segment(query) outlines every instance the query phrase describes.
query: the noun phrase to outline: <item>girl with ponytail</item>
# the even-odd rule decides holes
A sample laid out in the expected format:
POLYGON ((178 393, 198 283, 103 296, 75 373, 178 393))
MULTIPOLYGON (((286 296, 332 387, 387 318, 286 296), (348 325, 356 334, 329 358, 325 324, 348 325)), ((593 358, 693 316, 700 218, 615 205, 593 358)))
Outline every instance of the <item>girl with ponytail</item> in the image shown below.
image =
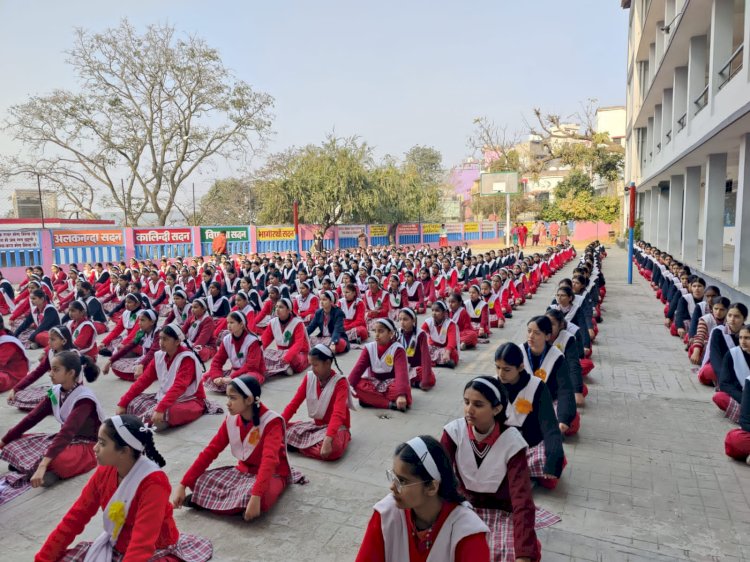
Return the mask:
POLYGON ((44 401, 5 434, 0 442, 0 457, 24 478, 15 480, 11 485, 17 488, 30 481, 32 487, 47 485, 58 478, 66 479, 90 470, 96 466, 92 446, 96 438, 99 426, 105 417, 97 398, 88 386, 84 386, 83 381, 93 382, 99 374, 98 368, 89 366, 84 370, 79 353, 71 351, 62 351, 54 356, 51 361, 50 377, 53 384, 44 401), (25 434, 47 416, 53 416, 61 425, 60 432, 51 434, 25 434))
POLYGON ((70 350, 78 351, 73 346, 73 338, 66 326, 56 326, 50 330, 48 348, 43 352, 39 364, 23 378, 14 385, 8 396, 8 404, 24 411, 30 411, 47 397, 48 385, 30 387, 35 382, 50 371, 52 358, 61 351, 70 350))
POLYGON ((488 528, 465 501, 459 490, 451 462, 443 447, 432 436, 420 436, 396 446, 392 468, 385 472, 392 493, 376 504, 357 557, 356 562, 408 562, 412 560, 451 560, 457 562, 489 562, 490 556, 487 542, 488 528))
POLYGON ((323 344, 317 344, 309 351, 309 359, 311 366, 291 401, 284 410, 282 415, 288 426, 286 437, 289 450, 296 450, 305 456, 321 460, 331 461, 339 459, 344 453, 351 439, 349 410, 354 408, 350 387, 346 377, 340 374, 341 370, 330 347, 323 344), (306 402, 308 414, 312 421, 290 422, 304 400, 306 402), (331 369, 334 363, 340 373, 331 369))
POLYGON ((172 505, 178 509, 184 505, 207 510, 223 515, 242 514, 246 521, 256 519, 260 514, 269 510, 277 501, 288 484, 293 481, 302 483, 305 477, 291 469, 287 458, 284 419, 277 413, 269 409, 260 401, 261 386, 253 376, 243 375, 233 379, 228 385, 226 391, 228 414, 210 443, 198 456, 186 473, 172 495, 172 505), (228 445, 238 465, 207 470, 210 465, 228 445), (186 495, 187 488, 192 490, 192 494, 186 495))
POLYGON ((101 344, 100 355, 107 357, 111 357, 121 344, 130 336, 134 336, 138 329, 137 315, 139 310, 143 308, 142 302, 140 297, 134 293, 129 293, 124 297, 122 314, 118 319, 116 325, 110 333, 102 340, 101 344))
POLYGON ((67 316, 71 319, 65 325, 73 336, 73 345, 82 354, 89 356, 92 360, 96 361, 99 351, 96 339, 97 335, 97 331, 96 327, 89 317, 86 306, 81 300, 74 300, 69 304, 67 316))
POLYGON ((180 327, 176 324, 170 324, 163 328, 159 335, 160 351, 155 352, 153 360, 147 365, 144 372, 121 398, 116 409, 117 414, 129 414, 149 420, 160 430, 170 427, 184 425, 197 419, 205 413, 221 413, 221 408, 207 401, 201 380, 203 367, 199 357, 191 347, 180 327), (159 384, 158 393, 143 393, 156 380, 159 384))
MULTIPOLYGON (((266 369, 261 345, 259 337, 248 330, 246 317, 239 311, 232 311, 226 319, 226 325, 228 329, 219 344, 218 350, 212 359, 210 367, 202 379, 205 390, 224 394, 228 385, 232 379, 242 375, 249 375, 257 379, 260 385, 264 383, 266 376, 266 369), (229 361, 229 369, 224 368, 229 361)), ((238 292, 237 301, 242 299, 238 292)))
POLYGON ((137 312, 138 331, 134 333, 132 337, 128 337, 104 366, 103 373, 108 374, 111 368, 115 375, 124 380, 132 382, 142 375, 146 367, 152 360, 159 348, 159 336, 160 330, 157 326, 158 318, 156 311, 152 309, 143 309, 137 312))
POLYGON ((63 559, 67 561, 136 559, 143 560, 188 560, 192 562, 206 562, 213 554, 212 542, 198 536, 180 533, 176 527, 169 499, 171 489, 168 478, 161 469, 166 463, 154 445, 153 429, 134 416, 120 415, 105 420, 99 428, 96 443, 92 449, 99 466, 83 489, 79 497, 36 555, 35 561, 51 562, 63 559), (68 549, 74 538, 82 531, 99 509, 102 509, 103 531, 94 542, 82 542, 68 549))
POLYGON ((4 392, 11 389, 14 385, 18 383, 28 370, 29 365, 23 344, 8 331, 6 330, 3 317, 0 314, 0 392, 4 392))
POLYGON ((448 305, 443 300, 439 300, 432 305, 432 315, 425 320, 421 328, 428 336, 428 347, 433 366, 455 368, 459 361, 459 351, 460 339, 458 326, 450 318, 448 305))

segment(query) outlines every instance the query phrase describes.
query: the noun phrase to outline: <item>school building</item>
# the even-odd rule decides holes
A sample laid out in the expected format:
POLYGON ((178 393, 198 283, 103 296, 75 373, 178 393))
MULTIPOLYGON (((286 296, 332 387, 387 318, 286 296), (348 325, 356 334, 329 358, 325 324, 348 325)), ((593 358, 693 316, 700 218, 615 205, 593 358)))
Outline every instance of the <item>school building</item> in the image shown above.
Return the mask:
POLYGON ((745 0, 621 0, 622 7, 629 10, 627 74, 626 182, 634 182, 637 187, 637 217, 641 219, 644 239, 712 279, 745 293, 750 292, 750 190, 747 186, 750 175, 750 52, 744 48, 750 33, 750 4, 745 0))

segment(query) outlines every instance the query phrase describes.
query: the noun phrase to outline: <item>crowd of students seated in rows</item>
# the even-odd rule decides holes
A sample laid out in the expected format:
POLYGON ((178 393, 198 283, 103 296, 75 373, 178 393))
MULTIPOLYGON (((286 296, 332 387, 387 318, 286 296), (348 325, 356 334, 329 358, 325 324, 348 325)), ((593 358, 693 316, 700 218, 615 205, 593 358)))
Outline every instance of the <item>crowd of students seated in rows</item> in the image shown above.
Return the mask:
POLYGON ((700 383, 714 389, 712 401, 728 419, 739 427, 729 431, 725 438, 725 449, 727 456, 750 463, 750 385, 746 384, 750 371, 750 328, 747 305, 741 302, 733 302, 722 294, 718 286, 707 286, 706 281, 670 255, 644 242, 639 242, 635 248, 634 260, 642 276, 650 282, 656 297, 664 306, 665 325, 673 336, 680 339, 691 363, 697 367, 697 378, 700 383))
MULTIPOLYGON (((305 480, 288 462, 287 450, 327 462, 342 458, 351 439, 350 411, 357 406, 408 412, 416 393, 436 387, 435 368, 455 369, 469 351, 489 341, 549 279, 577 254, 568 243, 527 257, 516 247, 474 255, 470 248, 379 248, 329 251, 303 259, 287 254, 161 260, 76 267, 31 268, 18 288, 0 276, 0 348, 0 392, 8 391, 8 404, 29 412, 0 439, 0 457, 12 467, 0 482, 0 503, 21 494, 25 486, 37 487, 99 468, 36 558, 56 561, 97 509, 105 508, 105 542, 121 555, 145 548, 185 560, 205 560, 212 550, 208 540, 176 532, 170 509, 186 506, 254 519, 274 505, 288 484, 305 480), (208 396, 225 394, 228 413, 215 435, 172 492, 169 509, 162 506, 171 488, 159 468, 165 462, 155 450, 151 433, 190 423, 205 415, 223 412, 208 396), (260 402, 261 387, 270 377, 304 373, 296 394, 280 414, 260 402), (168 509, 162 528, 142 529, 127 509, 119 524, 110 517, 112 503, 122 501, 140 496, 143 509, 168 509), (117 403, 104 408, 94 393, 96 378, 110 373, 127 382, 117 403), (29 434, 25 432, 50 415, 62 425, 56 434, 29 434), (208 471, 210 463, 228 446, 239 464, 208 471), (356 346, 361 354, 347 376, 336 359, 356 346), (27 350, 42 349, 39 363, 31 368, 27 350), (310 421, 292 421, 304 401, 310 421), (34 385, 47 373, 53 386, 34 385), (138 474, 126 490, 124 474, 138 474), (156 382, 157 393, 146 392, 156 382)), ((601 269, 604 249, 595 243, 587 248, 570 278, 560 280, 547 313, 528 320, 526 342, 501 344, 494 355, 498 377, 477 377, 467 384, 463 398, 466 416, 446 427, 441 446, 425 437, 399 447, 390 478, 396 507, 411 476, 426 472, 436 484, 432 493, 423 479, 425 496, 443 498, 437 518, 443 521, 456 506, 456 491, 443 495, 444 462, 457 472, 459 488, 472 502, 490 533, 485 545, 493 560, 539 558, 539 546, 533 531, 560 519, 532 506, 531 484, 555 488, 565 465, 563 437, 578 433, 587 389, 584 380, 593 367, 591 355, 606 290, 601 269), (437 472, 425 458, 447 456, 437 472)), ((389 549, 384 516, 393 507, 388 500, 368 528, 359 560, 395 559, 367 554, 389 549)), ((66 553, 83 561, 90 548, 106 548, 101 541, 66 553)), ((424 560, 434 542, 422 535, 416 547, 424 560)))

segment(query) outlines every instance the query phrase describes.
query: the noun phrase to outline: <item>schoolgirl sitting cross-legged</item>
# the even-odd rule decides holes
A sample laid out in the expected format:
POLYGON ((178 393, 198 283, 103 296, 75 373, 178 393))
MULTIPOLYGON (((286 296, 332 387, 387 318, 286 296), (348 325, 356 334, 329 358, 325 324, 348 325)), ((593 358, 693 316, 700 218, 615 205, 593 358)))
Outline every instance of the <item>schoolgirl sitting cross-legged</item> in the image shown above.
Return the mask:
POLYGON ((247 374, 257 379, 262 385, 266 377, 266 370, 262 347, 259 338, 253 333, 248 330, 245 316, 239 311, 232 311, 227 318, 228 333, 222 338, 217 351, 212 360, 210 368, 203 377, 203 383, 205 390, 225 394, 228 383, 236 377, 247 374), (225 369, 226 361, 230 363, 229 368, 225 369))
POLYGON ((735 423, 739 423, 740 413, 740 405, 742 401, 743 391, 750 376, 750 324, 746 324, 739 330, 738 345, 732 348, 724 355, 718 381, 718 388, 711 399, 725 413, 726 417, 735 423))
POLYGON ((245 521, 254 520, 273 506, 291 481, 303 483, 305 478, 289 466, 286 449, 285 424, 281 415, 269 409, 260 401, 261 387, 256 379, 247 374, 233 379, 228 385, 226 391, 228 413, 212 440, 196 459, 187 471, 173 493, 172 504, 178 509, 183 505, 223 515, 243 514, 245 521), (236 465, 207 470, 210 465, 227 446, 238 461, 236 465), (193 494, 187 495, 187 489, 191 489, 193 494))
POLYGON ((338 460, 343 454, 351 439, 349 410, 355 408, 350 387, 346 377, 332 369, 333 363, 340 370, 330 347, 322 344, 317 344, 310 350, 309 357, 311 368, 305 376, 296 393, 284 410, 282 415, 288 425, 286 435, 288 448, 311 458, 329 461, 338 460), (290 422, 292 418, 300 407, 305 400, 311 421, 290 422))
POLYGON ((520 347, 511 342, 506 342, 497 348, 495 355, 495 363, 497 374, 507 393, 509 401, 506 425, 517 427, 528 444, 527 455, 530 476, 545 488, 552 489, 556 487, 565 464, 563 449, 562 438, 549 389, 538 377, 531 376, 524 368, 523 352, 520 347))
POLYGON ((409 370, 409 376, 411 387, 427 391, 436 384, 436 380, 429 351, 427 334, 419 328, 415 311, 411 308, 405 308, 400 311, 399 317, 400 325, 399 342, 405 348, 409 370))
POLYGON ((169 499, 171 489, 168 478, 161 469, 166 463, 156 449, 151 429, 136 417, 124 415, 111 417, 101 424, 93 451, 99 466, 84 487, 79 497, 47 539, 35 558, 35 562, 81 562, 130 560, 204 562, 212 558, 213 548, 209 540, 193 535, 181 533, 177 529, 169 499), (82 542, 71 549, 67 549, 75 537, 83 531, 91 519, 101 508, 104 529, 94 542, 82 542))
POLYGON ((403 347, 397 340, 397 330, 395 325, 389 318, 378 318, 374 325, 375 341, 367 343, 348 377, 349 383, 354 390, 361 406, 405 411, 411 403, 411 391, 406 353, 403 347))
POLYGON ((84 376, 88 382, 93 382, 99 375, 99 368, 86 355, 83 360, 78 353, 71 351, 62 351, 51 359, 50 377, 53 384, 45 399, 4 435, 0 441, 0 458, 8 463, 17 474, 16 479, 6 479, 6 484, 17 487, 29 479, 32 487, 46 485, 58 478, 66 479, 91 470, 96 464, 92 448, 100 424, 105 418, 101 406, 91 389, 83 384, 84 376), (57 433, 24 434, 48 416, 53 416, 61 426, 57 433))
POLYGON ((526 451, 527 445, 518 429, 507 425, 508 396, 501 382, 497 378, 481 376, 471 380, 465 386, 463 395, 464 415, 446 425, 441 439, 459 479, 459 491, 466 496, 489 529, 490 561, 497 562, 538 561, 541 557, 541 548, 535 531, 559 522, 560 518, 535 506, 531 491, 531 483, 526 451))
POLYGON ((487 541, 488 527, 468 505, 459 490, 451 462, 442 446, 432 436, 420 436, 396 446, 392 468, 385 472, 392 492, 376 504, 355 562, 424 562, 433 560, 459 562, 490 562, 490 554, 487 541))
POLYGON ((146 368, 142 376, 137 379, 119 401, 116 410, 118 414, 130 414, 149 420, 160 430, 189 423, 197 419, 205 413, 221 413, 221 408, 206 400, 201 378, 203 367, 199 357, 186 341, 184 334, 178 324, 171 324, 164 327, 159 334, 160 351, 156 352, 153 359, 146 368), (156 393, 144 392, 151 384, 158 381, 159 386, 156 393))

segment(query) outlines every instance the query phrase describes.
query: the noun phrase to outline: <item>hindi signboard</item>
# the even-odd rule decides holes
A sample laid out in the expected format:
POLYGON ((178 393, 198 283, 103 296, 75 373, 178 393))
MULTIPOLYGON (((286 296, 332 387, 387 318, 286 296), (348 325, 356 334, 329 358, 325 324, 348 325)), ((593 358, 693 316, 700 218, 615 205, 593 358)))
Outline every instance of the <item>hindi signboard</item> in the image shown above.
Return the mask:
POLYGON ((249 241, 248 227, 236 226, 233 227, 201 227, 200 233, 201 239, 201 244, 210 243, 220 232, 224 232, 228 242, 249 241))
POLYGON ((295 240, 295 227, 277 226, 272 227, 260 227, 256 228, 256 237, 258 241, 295 240))
POLYGON ((134 245, 140 245, 163 244, 184 244, 192 242, 192 230, 189 228, 177 228, 173 229, 159 228, 151 229, 134 229, 134 245))
POLYGON ((122 230, 52 230, 54 246, 59 248, 68 247, 109 246, 120 246, 124 244, 122 230))
POLYGON ((4 250, 13 249, 36 249, 40 246, 39 242, 38 231, 34 230, 24 230, 20 231, 0 231, 0 249, 4 250))

